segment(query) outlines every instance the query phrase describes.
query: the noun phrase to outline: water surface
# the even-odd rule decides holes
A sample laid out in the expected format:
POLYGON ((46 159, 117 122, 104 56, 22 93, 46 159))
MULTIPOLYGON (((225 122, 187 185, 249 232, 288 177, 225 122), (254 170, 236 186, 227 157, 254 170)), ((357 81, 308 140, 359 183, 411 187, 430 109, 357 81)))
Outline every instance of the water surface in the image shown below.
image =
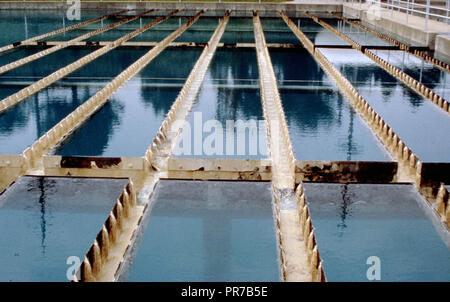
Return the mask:
POLYGON ((370 266, 366 262, 369 256, 375 256, 379 258, 381 263, 381 281, 389 282, 396 281, 450 281, 450 251, 438 234, 420 205, 426 203, 412 185, 332 184, 304 183, 305 192, 326 276, 328 281, 368 281, 366 273, 370 266))
POLYGON ((191 282, 202 281, 278 281, 277 252, 271 201, 271 183, 241 182, 225 182, 211 181, 207 182, 189 181, 160 181, 151 200, 152 208, 147 214, 140 232, 141 242, 132 248, 130 260, 125 266, 132 266, 121 277, 128 281, 187 281, 191 282))
POLYGON ((69 281, 66 277, 66 272, 70 266, 66 262, 68 257, 75 256, 82 260, 102 226, 117 199, 128 181, 124 179, 109 180, 92 178, 88 180, 77 178, 23 177, 18 180, 4 193, 0 197, 0 241, 5 244, 0 244, 0 281, 17 281, 40 282, 45 281, 62 282, 69 281))

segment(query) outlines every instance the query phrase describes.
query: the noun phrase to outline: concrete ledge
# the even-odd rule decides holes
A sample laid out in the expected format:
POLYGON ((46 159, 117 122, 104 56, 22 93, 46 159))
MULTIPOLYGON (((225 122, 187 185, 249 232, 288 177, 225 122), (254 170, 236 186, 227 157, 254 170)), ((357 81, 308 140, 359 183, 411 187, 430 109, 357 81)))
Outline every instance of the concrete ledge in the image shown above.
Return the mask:
POLYGON ((387 32, 392 35, 399 37, 407 42, 421 45, 429 47, 431 49, 435 49, 436 36, 443 32, 450 32, 450 27, 444 23, 433 20, 428 21, 428 29, 424 30, 425 19, 415 16, 409 16, 409 22, 406 24, 406 15, 400 12, 394 11, 392 15, 390 11, 384 11, 380 13, 375 17, 374 13, 368 14, 368 5, 356 6, 351 6, 351 4, 343 4, 343 15, 358 18, 365 24, 371 25, 381 32, 387 32))
MULTIPOLYGON (((262 17, 279 17, 278 11, 283 10, 288 12, 291 17, 300 16, 304 11, 321 12, 342 12, 342 2, 331 0, 329 1, 305 1, 302 3, 212 3, 198 2, 106 2, 81 2, 81 9, 96 9, 100 10, 111 9, 147 9, 151 8, 155 9, 166 10, 180 9, 192 11, 202 9, 207 10, 206 15, 223 16, 225 10, 233 10, 233 16, 245 16, 250 17, 253 10, 257 10, 262 17)), ((32 2, 28 1, 24 2, 6 2, 0 1, 0 10, 11 10, 15 9, 24 10, 28 9, 39 10, 59 10, 66 9, 70 6, 65 2, 43 2, 45 1, 32 2)))
POLYGON ((435 49, 435 57, 442 61, 449 63, 450 61, 450 36, 448 35, 438 35, 436 36, 435 49))

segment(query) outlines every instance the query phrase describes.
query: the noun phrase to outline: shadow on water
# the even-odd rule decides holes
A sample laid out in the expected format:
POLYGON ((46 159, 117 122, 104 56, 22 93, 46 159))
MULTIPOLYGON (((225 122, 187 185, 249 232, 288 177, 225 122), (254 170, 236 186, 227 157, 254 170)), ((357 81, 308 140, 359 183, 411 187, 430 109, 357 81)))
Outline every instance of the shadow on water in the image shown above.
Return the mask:
POLYGON ((60 155, 78 155, 101 156, 106 148, 110 137, 114 134, 114 128, 119 126, 121 122, 120 114, 124 111, 123 105, 119 102, 110 101, 97 113, 88 120, 83 127, 77 130, 61 144, 57 149, 56 153, 60 155))

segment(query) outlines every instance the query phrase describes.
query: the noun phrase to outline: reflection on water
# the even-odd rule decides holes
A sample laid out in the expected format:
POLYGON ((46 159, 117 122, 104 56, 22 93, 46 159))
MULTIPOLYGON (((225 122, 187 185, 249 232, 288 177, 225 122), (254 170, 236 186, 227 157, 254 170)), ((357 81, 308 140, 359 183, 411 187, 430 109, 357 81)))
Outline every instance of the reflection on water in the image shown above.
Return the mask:
MULTIPOLYGON (((5 113, 0 115, 0 154, 17 154, 22 152, 36 140, 103 87, 102 83, 108 81, 137 59, 144 51, 127 51, 119 49, 112 51, 78 70, 65 79, 58 82, 39 92, 5 113), (86 77, 96 75, 100 77, 98 84, 94 78, 89 82, 85 81, 86 77), (115 64, 106 64, 111 61, 118 62, 115 64)), ((7 82, 14 83, 14 85, 0 85, 0 95, 5 97, 23 88, 21 82, 29 84, 36 79, 34 69, 29 69, 28 72, 24 72, 21 77, 14 78, 5 76, 0 78, 7 82)), ((117 120, 117 113, 111 112, 111 119, 102 122, 106 129, 112 129, 111 121, 117 120)))
POLYGON ((66 276, 67 265, 65 260, 70 256, 76 256, 82 259, 87 251, 110 210, 127 181, 123 180, 108 180, 92 179, 86 180, 75 178, 60 178, 22 177, 0 196, 0 241, 7 244, 0 244, 0 281, 67 281, 66 276))
POLYGON ((417 80, 423 83, 428 87, 441 96, 446 99, 448 95, 448 90, 450 90, 450 75, 446 72, 435 66, 431 63, 429 63, 415 56, 404 51, 394 50, 372 50, 376 55, 390 63, 417 80))
POLYGON ((66 15, 67 11, 65 10, 52 10, 52 14, 47 11, 31 10, 0 10, 0 28, 7 28, 7 31, 2 31, 2 35, 0 35, 0 46, 2 46, 19 41, 23 40, 52 31, 79 23, 109 13, 105 10, 100 11, 96 10, 83 10, 81 16, 81 20, 68 20, 66 15))
POLYGON ((251 18, 246 19, 236 18, 230 18, 224 33, 221 39, 222 43, 230 44, 241 43, 254 43, 253 22, 251 18))
POLYGON ((450 162, 450 153, 442 150, 450 150, 450 136, 447 131, 450 127, 450 117, 430 101, 420 96, 411 89, 402 84, 367 57, 356 50, 344 50, 322 49, 323 53, 358 90, 369 103, 419 157, 422 161, 443 162, 450 162))
POLYGON ((378 161, 389 160, 387 152, 361 119, 353 110, 346 100, 339 94, 329 79, 306 50, 280 50, 270 49, 270 54, 280 89, 280 94, 296 158, 304 160, 369 160, 378 161))
POLYGON ((67 139, 57 152, 58 155, 77 156, 135 157, 142 156, 150 145, 153 139, 173 101, 178 94, 179 88, 163 87, 141 87, 138 79, 124 85, 100 111, 77 132, 71 137, 67 139))
POLYGON ((264 35, 267 43, 284 43, 301 44, 297 37, 293 33, 283 20, 279 19, 266 19, 262 18, 261 21, 264 32, 264 35))
POLYGON ((330 24, 344 34, 359 44, 363 46, 390 46, 393 45, 386 41, 381 39, 370 33, 352 24, 350 24, 340 20, 337 20, 333 22, 326 21, 330 24))
POLYGON ((173 155, 185 157, 260 158, 267 156, 267 147, 263 116, 257 79, 258 73, 255 50, 244 50, 228 49, 226 50, 218 50, 206 75, 198 96, 187 119, 187 123, 180 137, 173 155), (208 124, 217 121, 215 127, 208 130, 208 124), (237 124, 242 122, 248 127, 242 127, 237 124), (209 139, 214 136, 214 141, 209 145, 209 139))
POLYGON ((450 262, 449 251, 418 203, 423 202, 422 198, 412 185, 329 184, 304 183, 304 187, 319 248, 328 281, 367 281, 366 274, 369 267, 366 263, 367 258, 371 256, 379 256, 381 263, 381 281, 450 281, 450 262))
MULTIPOLYGON (((330 31, 314 21, 309 18, 296 18, 292 19, 300 30, 302 30, 309 39, 316 45, 349 45, 348 43, 330 31)), ((332 24, 338 22, 334 19, 328 19, 324 20, 332 24)))
POLYGON ((137 251, 131 260, 131 269, 122 275, 123 280, 134 281, 278 281, 277 255, 269 183, 229 182, 160 181, 150 202, 155 205, 146 214, 140 234, 142 242, 136 246, 137 251))
POLYGON ((68 114, 74 110, 99 89, 95 87, 81 86, 57 86, 56 85, 42 91, 38 94, 31 97, 24 102, 0 116, 0 154, 20 154, 36 140, 54 126, 68 114))
POLYGON ((167 49, 152 61, 152 62, 130 81, 124 85, 111 97, 111 101, 107 104, 97 113, 80 129, 70 137, 65 140, 55 153, 61 155, 131 157, 142 156, 150 145, 173 102, 176 98, 184 82, 201 51, 193 50, 167 49), (183 50, 183 57, 179 54, 183 50))
POLYGON ((296 158, 304 160, 355 160, 382 161, 389 160, 389 155, 361 119, 336 90, 310 90, 281 90, 280 93, 296 158))

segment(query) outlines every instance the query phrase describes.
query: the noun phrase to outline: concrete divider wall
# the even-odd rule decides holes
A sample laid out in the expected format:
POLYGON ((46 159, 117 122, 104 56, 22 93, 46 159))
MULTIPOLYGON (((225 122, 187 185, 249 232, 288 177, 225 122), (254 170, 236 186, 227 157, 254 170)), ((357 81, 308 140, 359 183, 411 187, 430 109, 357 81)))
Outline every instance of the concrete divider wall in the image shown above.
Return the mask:
POLYGON ((119 237, 119 234, 129 216, 131 211, 136 205, 136 195, 133 184, 130 180, 117 200, 113 208, 93 243, 87 252, 85 257, 79 268, 74 281, 78 281, 87 282, 96 281, 101 270, 108 258, 111 246, 115 244, 119 237))

